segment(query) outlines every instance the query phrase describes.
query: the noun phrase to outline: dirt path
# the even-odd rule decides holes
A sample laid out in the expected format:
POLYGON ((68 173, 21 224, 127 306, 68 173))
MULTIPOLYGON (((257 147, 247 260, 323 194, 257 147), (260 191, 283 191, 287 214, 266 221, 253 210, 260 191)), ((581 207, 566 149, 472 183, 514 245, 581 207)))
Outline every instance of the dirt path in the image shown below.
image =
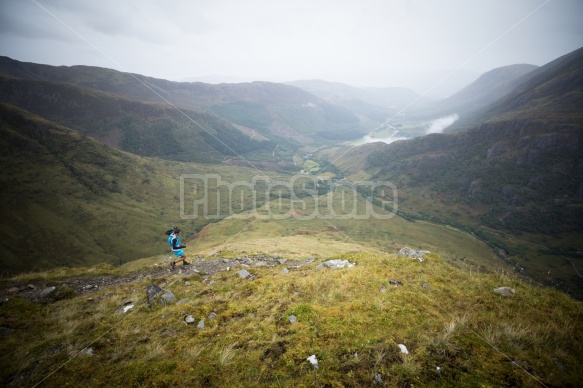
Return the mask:
POLYGON ((241 257, 233 259, 218 259, 198 261, 186 266, 179 263, 173 271, 168 264, 162 264, 158 266, 146 268, 138 271, 123 275, 78 276, 53 280, 42 280, 15 282, 4 287, 0 291, 4 298, 11 295, 17 295, 36 302, 43 300, 41 294, 43 290, 49 287, 67 286, 78 295, 88 295, 105 288, 121 284, 129 283, 148 278, 155 283, 156 279, 176 275, 191 276, 195 274, 205 277, 211 277, 221 271, 238 268, 249 268, 265 266, 280 266, 290 268, 299 267, 314 261, 289 261, 276 257, 260 256, 251 257, 241 257))

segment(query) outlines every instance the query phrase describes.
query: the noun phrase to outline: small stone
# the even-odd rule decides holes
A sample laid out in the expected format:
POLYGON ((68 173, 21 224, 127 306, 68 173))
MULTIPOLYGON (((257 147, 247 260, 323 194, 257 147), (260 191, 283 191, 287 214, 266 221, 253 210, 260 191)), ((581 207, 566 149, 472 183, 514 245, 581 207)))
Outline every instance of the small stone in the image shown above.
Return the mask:
POLYGON ((387 290, 386 286, 382 286, 380 290, 380 292, 385 293, 387 290))
POLYGON ((239 276, 243 279, 245 279, 249 277, 251 275, 247 270, 243 269, 239 271, 238 272, 239 276))
POLYGON ((507 287, 498 287, 493 290, 503 296, 511 296, 515 294, 515 290, 513 288, 507 287))
POLYGON ((285 268, 283 268, 281 272, 283 274, 288 274, 290 272, 289 269, 285 268))
POLYGON ((324 266, 322 263, 320 264, 314 269, 318 270, 322 270, 324 267, 324 266))
POLYGON ((398 344, 398 346, 403 354, 409 354, 407 347, 403 344, 398 344))
POLYGON ((402 286, 402 283, 394 279, 389 279, 389 284, 394 286, 397 287, 402 286))
POLYGON ((132 304, 128 305, 125 305, 120 307, 115 311, 118 313, 125 313, 134 307, 134 305, 132 304))
POLYGON ((36 286, 32 284, 28 284, 27 287, 29 290, 33 290, 36 289, 36 286))
POLYGON ((346 260, 329 260, 322 263, 326 267, 335 269, 348 268, 355 266, 347 260, 346 260))
POLYGON ((318 361, 315 354, 307 358, 306 360, 310 362, 314 368, 314 369, 318 369, 318 361))
POLYGON ((40 294, 40 297, 46 297, 56 290, 56 287, 52 286, 53 287, 48 287, 42 290, 40 294))
POLYGON ((94 354, 94 349, 90 347, 91 348, 87 348, 82 351, 82 353, 88 356, 93 356, 94 354))
POLYGON ((209 314, 208 319, 216 319, 218 315, 216 313, 212 312, 213 313, 209 314))
POLYGON ((187 303, 189 300, 189 298, 184 298, 182 299, 175 303, 178 305, 187 303))
POLYGON ((194 323, 195 321, 194 317, 191 315, 187 315, 184 319, 185 323, 188 324, 194 323))
POLYGON ((383 383, 382 378, 380 373, 376 373, 375 376, 374 380, 374 384, 381 384, 383 383))
POLYGON ((154 302, 155 301, 155 297, 163 291, 162 288, 155 284, 149 284, 146 288, 146 293, 147 299, 150 304, 154 302))
POLYGON ((171 303, 175 303, 177 300, 176 296, 171 291, 167 291, 166 293, 161 296, 161 298, 164 302, 169 304, 171 303))
POLYGON ((10 293, 18 293, 20 291, 18 287, 12 287, 8 289, 7 292, 10 293))
POLYGON ((211 280, 208 284, 212 286, 213 285, 217 283, 215 280, 211 280))
POLYGON ((280 259, 276 257, 278 256, 274 257, 280 265, 285 264, 287 261, 287 259, 280 259))
POLYGON ((429 283, 422 283, 422 287, 425 288, 429 288, 429 283))
POLYGON ((202 330, 203 329, 205 328, 205 324, 204 319, 201 319, 198 324, 197 327, 197 328, 202 330))
POLYGON ((293 324, 297 322, 297 317, 293 314, 292 314, 288 316, 288 321, 289 319, 290 324, 293 324))

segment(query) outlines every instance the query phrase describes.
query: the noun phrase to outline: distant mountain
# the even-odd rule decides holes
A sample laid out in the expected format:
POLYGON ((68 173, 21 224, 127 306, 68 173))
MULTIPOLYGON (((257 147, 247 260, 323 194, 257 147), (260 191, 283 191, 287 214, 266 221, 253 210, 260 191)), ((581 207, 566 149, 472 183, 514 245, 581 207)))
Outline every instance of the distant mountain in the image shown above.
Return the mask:
POLYGON ((66 83, 116 94, 130 99, 148 102, 170 103, 182 109, 197 111, 202 110, 214 113, 234 123, 257 131, 269 139, 274 141, 287 140, 301 144, 319 143, 323 140, 337 140, 357 138, 367 131, 358 117, 344 107, 327 102, 301 89, 288 85, 265 82, 258 82, 235 84, 214 84, 175 82, 101 68, 85 66, 59 67, 19 62, 6 57, 0 57, 0 75, 7 77, 66 83))
POLYGON ((386 145, 382 150, 371 153, 367 165, 377 179, 393 180, 403 187, 424 187, 445 197, 450 203, 463 203, 469 206, 482 206, 481 222, 494 228, 548 234, 583 230, 583 97, 583 49, 579 49, 515 80, 521 82, 514 90, 484 110, 482 121, 457 134, 433 135, 386 145))
POLYGON ((166 104, 148 103, 128 99, 114 94, 62 83, 4 77, 0 77, 0 102, 20 107, 45 118, 100 140, 106 144, 138 155, 159 157, 165 159, 186 161, 219 162, 227 155, 234 156, 260 150, 270 153, 275 146, 272 142, 255 140, 226 121, 211 114, 184 110, 180 112, 166 104))
POLYGON ((379 124, 383 122, 391 115, 408 106, 416 106, 421 104, 427 102, 428 98, 423 98, 411 90, 406 88, 359 88, 348 85, 342 83, 319 80, 300 80, 287 83, 305 90, 331 103, 342 105, 353 112, 379 124))
POLYGON ((425 105, 419 109, 408 109, 409 114, 416 117, 430 119, 455 114, 460 116, 462 120, 498 100, 509 93, 520 83, 519 79, 523 76, 535 70, 538 66, 525 64, 517 64, 494 69, 483 74, 475 81, 456 93, 449 97, 439 101, 425 105))
POLYGON ((492 120, 497 121, 524 118, 539 120, 546 120, 555 119, 564 122, 576 122, 581 118, 583 103, 583 72, 582 68, 583 60, 583 47, 571 53, 563 56, 519 78, 514 81, 515 88, 508 94, 485 109, 474 120, 492 120))

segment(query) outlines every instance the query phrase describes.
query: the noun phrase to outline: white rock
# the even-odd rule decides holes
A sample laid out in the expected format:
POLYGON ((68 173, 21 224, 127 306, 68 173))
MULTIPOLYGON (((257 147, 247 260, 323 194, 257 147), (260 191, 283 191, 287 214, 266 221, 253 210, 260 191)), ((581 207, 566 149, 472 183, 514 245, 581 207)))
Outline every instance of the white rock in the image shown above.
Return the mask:
POLYGON ((308 361, 313 365, 314 369, 318 369, 318 361, 315 354, 307 358, 307 362, 308 361))
POLYGON ((403 354, 409 354, 407 347, 403 344, 398 344, 398 346, 403 354))
POLYGON ((194 323, 195 321, 194 317, 191 315, 187 315, 184 319, 185 323, 188 324, 194 323))
POLYGON ((321 264, 329 268, 336 268, 334 269, 343 268, 349 268, 355 266, 347 260, 341 260, 335 259, 337 260, 329 260, 321 264))

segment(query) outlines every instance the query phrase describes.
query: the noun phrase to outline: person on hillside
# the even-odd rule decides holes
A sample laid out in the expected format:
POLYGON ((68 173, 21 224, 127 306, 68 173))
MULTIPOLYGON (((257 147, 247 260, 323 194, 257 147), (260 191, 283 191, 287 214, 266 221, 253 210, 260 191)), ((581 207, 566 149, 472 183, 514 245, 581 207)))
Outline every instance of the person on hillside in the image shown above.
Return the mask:
POLYGON ((170 244, 172 248, 172 253, 178 258, 174 260, 170 263, 173 270, 177 262, 183 261, 183 265, 190 265, 186 260, 186 255, 182 249, 187 247, 185 245, 181 245, 180 238, 180 234, 181 230, 175 227, 173 232, 168 239, 170 244))

